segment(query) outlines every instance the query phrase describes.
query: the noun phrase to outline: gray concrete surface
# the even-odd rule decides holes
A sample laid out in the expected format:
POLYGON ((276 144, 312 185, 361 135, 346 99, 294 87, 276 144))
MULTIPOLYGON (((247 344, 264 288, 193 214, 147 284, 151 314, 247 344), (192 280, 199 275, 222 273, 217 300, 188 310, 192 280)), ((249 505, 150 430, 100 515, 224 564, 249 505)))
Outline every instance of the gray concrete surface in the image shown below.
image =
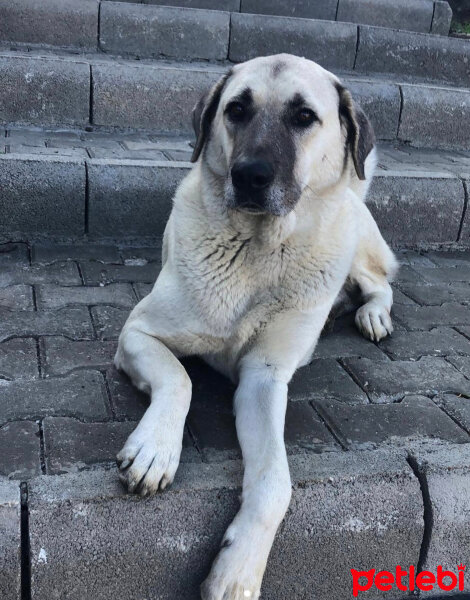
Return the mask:
POLYGON ((435 3, 431 0, 395 0, 391 3, 387 0, 339 0, 336 20, 390 28, 403 29, 419 32, 428 33, 431 28, 435 3))
POLYGON ((19 600, 21 583, 20 578, 20 488, 18 482, 11 482, 0 477, 0 590, 4 599, 19 600))

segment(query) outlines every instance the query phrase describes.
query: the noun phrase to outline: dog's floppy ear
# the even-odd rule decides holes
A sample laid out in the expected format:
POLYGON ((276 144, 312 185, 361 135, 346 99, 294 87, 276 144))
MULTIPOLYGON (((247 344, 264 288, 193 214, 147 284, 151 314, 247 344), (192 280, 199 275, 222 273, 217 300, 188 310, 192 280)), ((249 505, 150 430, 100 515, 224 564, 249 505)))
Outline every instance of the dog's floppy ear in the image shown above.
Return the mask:
POLYGON ((196 141, 191 159, 191 163, 197 161, 204 145, 207 140, 211 124, 215 116, 223 89, 227 81, 232 74, 232 69, 218 80, 218 81, 209 91, 204 94, 194 108, 192 114, 192 121, 194 130, 196 134, 196 141))
POLYGON ((367 157, 375 145, 375 136, 372 125, 367 117, 360 107, 354 101, 349 90, 344 87, 341 84, 335 83, 339 96, 339 111, 340 119, 345 126, 347 131, 347 137, 346 142, 352 157, 357 175, 360 180, 365 180, 364 165, 367 157))

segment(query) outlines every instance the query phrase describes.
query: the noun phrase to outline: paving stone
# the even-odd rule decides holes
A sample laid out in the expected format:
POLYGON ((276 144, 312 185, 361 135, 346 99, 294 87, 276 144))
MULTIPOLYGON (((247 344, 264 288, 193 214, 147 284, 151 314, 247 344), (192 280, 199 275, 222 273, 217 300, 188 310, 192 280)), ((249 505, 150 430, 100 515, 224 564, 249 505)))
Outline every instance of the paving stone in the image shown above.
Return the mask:
POLYGON ((61 236, 84 235, 85 213, 85 189, 86 177, 84 165, 78 160, 64 157, 0 155, 0 232, 10 235, 14 232, 19 232, 21 236, 40 233, 61 236), (27 211, 24 207, 27 198, 27 211))
POLYGON ((84 279, 85 285, 97 285, 122 282, 135 282, 154 283, 161 269, 161 265, 157 262, 140 265, 131 264, 117 265, 106 265, 91 261, 87 263, 80 263, 81 272, 84 279))
POLYGON ((331 358, 335 359, 345 357, 359 356, 366 357, 377 360, 388 360, 385 354, 370 341, 365 339, 359 332, 355 326, 353 325, 336 332, 332 332, 325 335, 322 335, 314 352, 314 357, 320 359, 326 359, 331 358))
POLYGON ((470 356, 451 356, 453 357, 448 357, 448 361, 452 364, 466 377, 470 379, 470 356))
MULTIPOLYGON (((445 38, 434 35, 417 35, 416 33, 391 29, 361 25, 359 29, 359 42, 355 70, 370 73, 376 72, 381 73, 385 72, 422 77, 428 79, 438 79, 464 85, 468 84, 470 73, 469 48, 465 41, 454 38, 445 38)), ((440 120, 435 120, 435 126, 440 125, 440 120)))
POLYGON ((10 242, 8 243, 0 244, 0 266, 2 267, 9 264, 16 264, 29 265, 29 253, 28 246, 23 243, 18 243, 10 242))
POLYGON ((395 254, 397 259, 401 265, 407 265, 411 267, 434 267, 435 265, 429 253, 424 254, 419 252, 412 251, 405 249, 397 250, 396 249, 395 254))
POLYGON ((165 154, 170 160, 190 162, 192 156, 192 152, 183 150, 165 150, 165 154))
POLYGON ((0 310, 0 341, 13 336, 32 336, 55 335, 64 335, 73 339, 89 339, 94 337, 94 332, 90 315, 86 307, 78 307, 74 308, 66 308, 55 311, 24 311, 16 312, 4 310, 0 310))
POLYGON ((435 305, 439 306, 445 303, 462 303, 470 301, 470 284, 466 282, 456 282, 447 284, 427 285, 408 283, 401 283, 400 286, 403 291, 419 303, 431 306, 435 305))
POLYGON ((164 153, 158 150, 151 150, 138 152, 126 150, 119 146, 113 149, 103 148, 89 148, 90 158, 103 159, 128 159, 137 160, 162 161, 167 161, 168 159, 164 153))
POLYGON ((449 328, 437 328, 430 331, 397 331, 393 333, 391 337, 386 338, 380 342, 379 347, 386 352, 393 360, 403 360, 418 359, 422 356, 447 356, 455 354, 470 354, 470 341, 453 329, 449 328))
POLYGON ((159 134, 159 135, 150 134, 144 139, 129 139, 129 135, 124 139, 122 143, 124 147, 133 152, 141 152, 156 151, 158 150, 166 152, 168 150, 192 152, 195 142, 193 138, 194 133, 187 136, 175 135, 167 136, 159 134))
MULTIPOLYGON (((436 139, 440 148, 458 148, 467 149, 470 132, 470 95, 469 91, 414 85, 402 85, 403 105, 398 133, 399 140, 412 142, 416 146, 428 146, 436 145, 436 139)), ((467 83, 470 76, 470 49, 469 47, 467 60, 469 64, 468 68, 467 83)))
POLYGON ((89 231, 91 236, 96 237, 108 236, 131 237, 145 236, 150 237, 161 236, 172 206, 172 198, 179 182, 187 173, 188 169, 170 166, 156 168, 144 163, 120 164, 122 163, 110 164, 110 161, 90 161, 88 169, 90 194, 89 205, 89 231))
POLYGON ((40 265, 27 266, 17 265, 12 265, 4 266, 0 273, 0 288, 18 284, 32 284, 55 283, 60 283, 65 286, 81 284, 81 279, 76 265, 72 263, 63 263, 44 266, 40 265))
POLYGON ((66 260, 77 260, 82 261, 91 260, 103 263, 116 263, 118 264, 122 262, 119 250, 116 246, 87 243, 85 244, 61 245, 56 245, 34 244, 32 250, 32 259, 33 263, 49 264, 66 260))
POLYGON ((298 18, 318 19, 332 21, 336 20, 336 16, 338 0, 316 0, 314 3, 309 0, 297 0, 289 2, 282 0, 242 0, 241 5, 241 12, 260 14, 297 17, 298 18))
POLYGON ((122 309, 106 306, 96 306, 91 308, 91 312, 99 340, 117 340, 126 321, 130 313, 128 309, 122 309))
POLYGON ((158 246, 144 247, 124 247, 120 249, 121 256, 125 264, 129 264, 126 261, 142 260, 147 262, 151 262, 156 261, 161 262, 162 258, 162 249, 161 242, 158 246))
POLYGON ((344 360, 345 365, 366 390, 371 400, 376 403, 390 402, 401 399, 404 395, 417 394, 429 395, 444 392, 470 394, 470 382, 443 358, 425 356, 417 361, 399 361, 377 362, 366 359, 350 358, 344 360))
POLYGON ((20 520, 21 511, 20 500, 20 487, 17 482, 2 480, 0 482, 0 528, 1 532, 0 541, 0 586, 3 598, 19 599, 21 596, 21 543, 20 520))
POLYGON ((425 175, 390 171, 375 175, 368 197, 368 205, 385 239, 394 245, 439 242, 451 242, 457 240, 463 208, 464 196, 461 181, 450 175, 437 173, 425 175))
POLYGON ((111 285, 100 287, 63 287, 52 285, 46 285, 38 286, 37 291, 37 296, 38 308, 47 309, 56 309, 66 307, 72 305, 94 305, 103 304, 112 305, 117 307, 132 308, 136 302, 131 286, 128 284, 109 284, 111 285))
POLYGON ((455 328, 466 337, 468 338, 466 339, 470 339, 470 326, 459 326, 455 328))
POLYGON ((96 372, 85 372, 81 373, 74 373, 64 378, 52 378, 40 380, 29 380, 9 382, 0 381, 2 401, 0 408, 0 423, 17 419, 35 419, 47 416, 73 416, 79 419, 96 420, 103 420, 109 417, 104 381, 100 373, 96 372))
POLYGON ((149 396, 140 391, 133 386, 129 378, 124 373, 117 371, 113 366, 106 373, 106 379, 110 394, 113 411, 117 419, 129 419, 135 421, 140 420, 149 406, 149 396))
POLYGON ((127 3, 103 3, 100 12, 100 29, 99 33, 100 47, 103 51, 121 55, 131 55, 140 57, 159 58, 222 60, 227 59, 230 31, 230 14, 226 12, 163 6, 152 6, 127 3))
POLYGON ((365 393, 336 361, 331 359, 318 359, 313 361, 308 365, 299 369, 294 376, 289 385, 289 398, 292 400, 310 400, 318 398, 335 398, 342 401, 352 403, 367 403, 368 399, 365 393))
MULTIPOLYGON (((51 475, 72 472, 76 472, 100 463, 114 463, 117 455, 136 426, 136 422, 83 423, 73 418, 50 417, 44 420, 43 427, 47 473, 51 475)), ((192 462, 198 459, 198 454, 186 432, 183 438, 183 449, 180 462, 192 462)))
POLYGON ((400 116, 401 100, 399 85, 380 82, 375 82, 359 81, 352 79, 345 78, 345 83, 350 90, 354 98, 359 104, 371 121, 377 138, 381 140, 395 140, 400 116))
POLYGON ((0 475, 8 477, 9 479, 24 480, 41 474, 40 449, 39 426, 35 422, 21 421, 9 423, 0 427, 0 475))
POLYGON ((15 42, 78 48, 83 49, 95 50, 97 45, 98 17, 98 0, 80 0, 79 4, 72 0, 44 0, 40 2, 33 0, 23 0, 19 2, 0 2, 0 39, 15 42))
POLYGON ((221 11, 238 12, 240 9, 240 0, 143 0, 143 4, 149 4, 171 6, 217 10, 221 11))
POLYGON ((332 400, 317 401, 313 404, 322 417, 344 446, 350 449, 372 449, 384 443, 402 445, 415 441, 432 438, 457 443, 470 443, 470 436, 457 425, 427 397, 421 396, 408 396, 400 402, 383 405, 368 405, 346 406, 342 403, 332 400))
POLYGON ((93 96, 93 120, 96 125, 137 128, 170 132, 192 132, 190 115, 193 108, 204 92, 212 86, 223 73, 225 69, 170 68, 144 67, 108 63, 92 66, 93 96))
POLYGON ((386 0, 339 0, 337 16, 338 21, 364 24, 369 25, 427 33, 430 31, 434 8, 433 2, 420 0, 395 0, 392 4, 386 0))
POLYGON ((470 434, 470 398, 451 394, 442 394, 433 398, 434 402, 456 421, 464 429, 470 434))
POLYGON ((405 326, 408 330, 429 330, 436 327, 443 326, 448 326, 465 325, 470 323, 470 312, 469 307, 461 304, 451 303, 445 303, 439 306, 411 306, 397 305, 392 309, 394 317, 405 326))
POLYGON ((452 10, 447 1, 434 1, 434 13, 432 22, 431 33, 439 35, 448 36, 452 19, 452 10))
POLYGON ((85 149, 79 148, 56 149, 47 147, 43 148, 35 147, 27 147, 20 145, 12 145, 6 144, 6 153, 11 155, 16 154, 34 154, 48 156, 53 156, 66 157, 78 159, 88 158, 88 154, 85 149))
POLYGON ((415 305, 416 303, 413 299, 404 294, 401 290, 393 286, 392 285, 393 291, 393 302, 394 304, 415 305))
POLYGON ((12 380, 15 379, 25 379, 39 377, 36 341, 34 339, 22 338, 20 339, 13 339, 0 343, 0 378, 12 380))
POLYGON ((2 83, 0 91, 0 122, 51 125, 86 125, 89 119, 90 81, 90 69, 88 64, 77 61, 2 55, 0 59, 0 79, 2 83))
POLYGON ((20 284, 16 285, 10 286, 4 288, 0 288, 0 312, 6 309, 12 311, 21 311, 26 310, 31 311, 34 309, 33 290, 31 286, 20 284))
POLYGON ((137 283, 133 285, 139 300, 140 301, 141 300, 149 294, 151 293, 154 284, 149 284, 137 283))
POLYGON ((103 341, 99 340, 85 341, 72 341, 62 337, 48 337, 40 339, 41 354, 44 359, 44 370, 47 376, 56 375, 64 375, 75 369, 86 369, 103 370, 109 368, 113 361, 117 348, 117 344, 113 341, 103 341))
POLYGON ((417 269, 413 267, 406 265, 400 265, 399 269, 394 278, 395 282, 401 285, 402 282, 421 283, 425 283, 423 278, 417 269))
POLYGON ((341 447, 312 409, 308 402, 288 402, 286 413, 285 428, 284 436, 288 454, 301 453, 308 451, 319 453, 327 451, 341 450, 341 447))
POLYGON ((419 272, 426 282, 439 284, 446 283, 450 284, 457 282, 464 282, 469 283, 470 279, 470 264, 463 264, 453 267, 451 266, 447 267, 419 268, 419 272))
POLYGON ((357 26, 349 23, 334 23, 327 21, 318 22, 313 20, 261 15, 241 14, 232 13, 229 59, 235 62, 241 62, 259 56, 288 52, 309 58, 319 63, 326 68, 345 69, 352 69, 356 53, 357 31, 357 26))
POLYGON ((470 251, 461 250, 457 251, 453 251, 445 250, 447 251, 437 252, 431 251, 427 253, 427 257, 433 262, 437 265, 443 267, 454 267, 464 265, 468 265, 470 262, 470 251))

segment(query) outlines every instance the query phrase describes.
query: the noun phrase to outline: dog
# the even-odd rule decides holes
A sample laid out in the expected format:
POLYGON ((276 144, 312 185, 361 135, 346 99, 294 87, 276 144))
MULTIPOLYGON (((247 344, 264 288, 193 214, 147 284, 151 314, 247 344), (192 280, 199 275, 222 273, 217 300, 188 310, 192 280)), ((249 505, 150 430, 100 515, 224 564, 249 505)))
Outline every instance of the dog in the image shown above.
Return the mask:
POLYGON ((196 354, 237 383, 234 404, 237 433, 243 455, 244 475, 240 509, 223 537, 221 548, 201 589, 202 600, 242 600, 258 598, 273 539, 291 500, 291 483, 283 435, 289 381, 297 368, 308 363, 327 318, 349 287, 359 286, 364 303, 356 312, 355 321, 360 331, 371 340, 380 340, 391 332, 392 290, 389 283, 396 269, 396 261, 364 202, 376 163, 375 136, 369 120, 337 77, 312 61, 285 54, 254 59, 233 67, 201 99, 192 112, 196 138, 192 160, 195 165, 177 189, 163 239, 162 270, 151 293, 135 307, 121 331, 114 365, 128 374, 135 386, 151 396, 151 405, 117 457, 121 479, 129 491, 145 496, 166 488, 173 481, 182 449, 183 430, 191 399, 191 381, 178 358, 196 354))

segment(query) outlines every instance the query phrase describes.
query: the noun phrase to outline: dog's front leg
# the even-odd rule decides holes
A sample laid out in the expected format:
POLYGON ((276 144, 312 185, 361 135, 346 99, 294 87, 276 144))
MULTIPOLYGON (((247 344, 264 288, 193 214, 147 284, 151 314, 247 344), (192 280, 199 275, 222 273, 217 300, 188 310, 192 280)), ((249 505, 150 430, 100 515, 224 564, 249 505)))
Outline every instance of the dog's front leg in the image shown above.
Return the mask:
POLYGON ((276 316, 246 356, 241 359, 239 384, 235 396, 236 427, 245 466, 241 508, 223 538, 221 549, 201 590, 203 600, 238 600, 255 599, 259 597, 262 580, 270 551, 276 532, 287 510, 291 496, 291 483, 284 441, 284 425, 287 400, 288 382, 297 367, 313 349, 331 308, 331 302, 307 314, 294 311, 276 316))
POLYGON ((239 384, 235 397, 236 425, 245 465, 241 509, 225 534, 219 554, 212 568, 211 574, 202 587, 202 600, 242 600, 258 598, 268 557, 277 529, 285 514, 291 497, 291 483, 283 438, 284 422, 287 398, 287 382, 277 379, 274 371, 266 366, 257 368, 246 368, 242 370, 239 384))

